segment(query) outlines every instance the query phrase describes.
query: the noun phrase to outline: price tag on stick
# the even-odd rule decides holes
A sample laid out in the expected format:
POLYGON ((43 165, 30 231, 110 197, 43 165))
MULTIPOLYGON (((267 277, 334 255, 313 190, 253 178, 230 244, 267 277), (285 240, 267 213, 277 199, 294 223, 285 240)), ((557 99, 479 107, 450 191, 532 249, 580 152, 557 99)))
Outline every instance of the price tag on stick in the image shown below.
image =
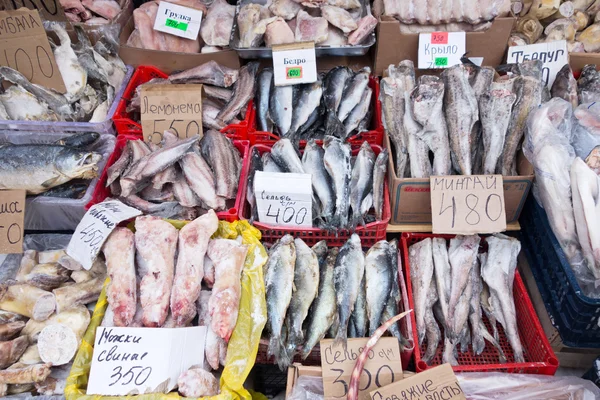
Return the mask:
POLYGON ((206 327, 193 327, 169 329, 139 328, 97 327, 87 394, 119 396, 149 393, 168 393, 176 387, 178 377, 192 366, 204 366, 204 354, 206 327))
MULTIPOLYGON (((320 344, 322 372, 325 398, 346 398, 353 370, 357 360, 369 338, 358 338, 356 339, 348 339, 346 351, 342 345, 335 346, 332 339, 321 340, 320 344)), ((359 400, 368 400, 370 391, 403 379, 403 375, 398 342, 397 338, 385 337, 379 340, 375 346, 369 353, 361 377, 359 385, 359 400)))
POLYGON ((144 140, 157 144, 161 142, 164 131, 170 129, 180 138, 184 139, 198 135, 203 136, 202 123, 202 84, 158 85, 143 85, 141 91, 141 122, 144 140))
POLYGON ((501 232, 506 230, 506 220, 503 183, 502 175, 473 175, 471 176, 431 176, 430 181, 431 189, 432 229, 433 233, 448 234, 460 234, 493 233, 501 232))
POLYGON ((161 1, 157 12, 154 26, 154 30, 156 30, 191 40, 196 40, 199 32, 203 13, 199 10, 163 1, 161 1))
POLYGON ((9 67, 17 70, 33 84, 39 84, 45 87, 53 89, 61 93, 66 93, 66 87, 57 65, 38 11, 23 8, 15 11, 0 11, 0 65, 9 67))
POLYGON ((317 82, 316 56, 315 53, 314 42, 302 42, 296 43, 280 45, 276 45, 272 47, 272 52, 274 75, 274 84, 277 86, 282 86, 317 82))
POLYGON ((2 190, 0 193, 0 254, 23 253, 23 247, 22 243, 24 230, 24 223, 26 192, 25 190, 2 190))
POLYGON ((259 221, 275 225, 288 226, 293 226, 312 227, 312 187, 310 174, 283 173, 279 173, 256 171, 254 181, 256 204, 258 211, 259 221))
POLYGON ((142 212, 126 205, 117 200, 108 200, 91 207, 84 216, 78 225, 71 239, 67 248, 67 254, 79 262, 85 269, 89 270, 107 238, 120 222, 124 221, 142 214, 142 212))
POLYGON ((423 33, 419 34, 418 63, 418 69, 441 69, 450 67, 461 63, 460 59, 466 52, 466 39, 465 32, 435 32, 431 33, 423 33))

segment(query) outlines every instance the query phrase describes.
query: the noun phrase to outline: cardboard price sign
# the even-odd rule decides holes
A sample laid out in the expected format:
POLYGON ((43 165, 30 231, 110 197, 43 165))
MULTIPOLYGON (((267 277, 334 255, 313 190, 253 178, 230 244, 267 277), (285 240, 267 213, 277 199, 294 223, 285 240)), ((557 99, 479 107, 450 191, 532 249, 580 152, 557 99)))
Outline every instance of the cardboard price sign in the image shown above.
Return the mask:
MULTIPOLYGON (((342 345, 334 346, 332 339, 320 340, 322 374, 325 398, 346 398, 353 370, 357 360, 369 338, 358 338, 354 339, 348 339, 346 351, 342 345)), ((385 337, 380 339, 368 355, 359 384, 359 400, 368 400, 371 391, 402 379, 403 375, 398 340, 392 337, 385 337)))
POLYGON ((443 365, 433 368, 406 378, 400 381, 370 392, 370 398, 373 400, 397 400, 401 399, 422 400, 440 399, 449 400, 467 400, 449 363, 443 365))
POLYGON ((202 84, 159 85, 143 85, 141 91, 141 122, 144 140, 158 144, 162 141, 164 131, 170 129, 180 138, 187 138, 203 134, 202 125, 202 84))
POLYGON ((193 366, 203 366, 206 327, 192 327, 171 329, 163 328, 133 328, 99 327, 97 328, 87 394, 119 396, 148 393, 168 393, 176 387, 178 376, 193 366))
POLYGON ((283 173, 279 173, 256 171, 254 181, 254 187, 256 200, 256 204, 258 211, 259 221, 275 225, 312 227, 312 179, 310 174, 283 173))
POLYGON ((461 63, 460 59, 466 52, 466 36, 465 32, 435 32, 431 33, 423 33, 419 34, 418 60, 418 69, 440 69, 447 68, 461 63))
POLYGON ((278 45, 272 46, 272 54, 274 74, 274 84, 277 86, 282 86, 317 82, 316 56, 315 53, 314 42, 302 42, 300 43, 278 45))
POLYGON ((0 10, 17 10, 23 7, 33 10, 37 10, 43 20, 54 21, 67 21, 67 19, 62 6, 59 0, 0 0, 0 10))
POLYGON ((522 46, 513 46, 508 48, 507 63, 521 63, 527 60, 541 60, 543 63, 542 74, 542 78, 547 87, 551 88, 557 74, 563 66, 569 62, 567 44, 565 40, 543 43, 522 46))
POLYGON ((79 262, 85 269, 89 270, 107 238, 120 222, 142 214, 142 212, 126 205, 117 200, 108 200, 91 207, 84 216, 78 225, 72 237, 66 250, 67 254, 79 262))
POLYGON ((488 233, 496 233, 506 230, 506 219, 503 180, 501 175, 474 175, 470 176, 434 176, 430 177, 432 216, 432 233, 463 234, 488 233))
POLYGON ((66 93, 66 88, 59 70, 38 12, 22 8, 14 11, 0 11, 0 65, 9 67, 17 70, 22 74, 32 83, 54 89, 61 93, 66 93))
POLYGON ((2 190, 0 193, 0 254, 22 253, 23 249, 22 245, 25 208, 26 190, 2 190))

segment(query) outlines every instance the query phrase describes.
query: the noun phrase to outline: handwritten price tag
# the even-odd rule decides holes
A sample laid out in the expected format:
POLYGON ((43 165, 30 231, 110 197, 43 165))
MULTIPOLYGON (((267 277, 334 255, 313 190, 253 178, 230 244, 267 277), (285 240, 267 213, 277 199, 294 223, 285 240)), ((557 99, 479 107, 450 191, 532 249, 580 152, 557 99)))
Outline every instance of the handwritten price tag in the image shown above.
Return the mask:
POLYGON ((17 10, 23 7, 33 10, 37 10, 43 20, 56 21, 67 21, 63 8, 59 1, 60 0, 0 0, 0 10, 17 10))
POLYGON ((164 131, 170 129, 180 138, 187 138, 203 134, 202 125, 202 84, 163 85, 143 85, 141 91, 141 121, 144 140, 158 144, 162 141, 164 131))
POLYGON ((422 33, 419 35, 418 66, 419 69, 438 69, 447 68, 461 63, 460 59, 466 52, 466 39, 465 32, 435 32, 431 33, 422 33))
POLYGON ((154 26, 154 30, 156 30, 184 38, 194 40, 198 37, 198 33, 200 29, 203 12, 199 10, 163 1, 161 1, 157 12, 154 26))
POLYGON ((54 89, 61 93, 66 93, 66 88, 59 70, 38 12, 22 8, 14 11, 0 11, 0 65, 10 67, 17 70, 27 78, 30 82, 54 89))
MULTIPOLYGON (((325 398, 335 397, 339 398, 347 396, 351 375, 357 360, 369 338, 358 338, 356 339, 348 339, 347 350, 343 349, 342 345, 334 346, 332 339, 320 340, 322 372, 325 398)), ((399 380, 403 379, 403 375, 398 342, 397 338, 385 337, 379 340, 376 345, 369 353, 359 384, 359 400, 368 400, 370 391, 382 387, 399 380)))
POLYGON ((296 43, 272 46, 272 54, 274 73, 274 82, 276 86, 281 86, 305 83, 312 83, 317 80, 316 59, 314 44, 313 42, 304 42, 300 43, 296 43))
POLYGON ((194 327, 170 329, 100 327, 97 329, 87 394, 118 396, 147 393, 167 393, 175 388, 179 375, 194 365, 203 366, 206 327, 194 327))
POLYGON ((522 46, 513 46, 508 48, 507 63, 521 63, 527 60, 540 60, 543 62, 542 77, 547 87, 551 88, 555 79, 557 74, 563 66, 569 62, 566 40, 543 43, 522 46))
POLYGON ((121 222, 142 214, 142 212, 126 205, 117 200, 108 200, 91 207, 79 223, 70 241, 66 253, 82 264, 85 269, 90 269, 99 252, 107 238, 117 225, 121 222))
POLYGON ((454 234, 494 233, 506 230, 506 216, 502 175, 474 175, 472 176, 435 176, 430 178, 432 215, 432 227, 433 233, 454 234))
POLYGON ((23 226, 25 210, 25 204, 26 194, 25 190, 4 190, 0 192, 0 254, 23 253, 22 241, 24 231, 23 226))
POLYGON ((256 171, 254 180, 255 192, 259 221, 275 225, 312 227, 312 187, 310 174, 279 173, 256 171))

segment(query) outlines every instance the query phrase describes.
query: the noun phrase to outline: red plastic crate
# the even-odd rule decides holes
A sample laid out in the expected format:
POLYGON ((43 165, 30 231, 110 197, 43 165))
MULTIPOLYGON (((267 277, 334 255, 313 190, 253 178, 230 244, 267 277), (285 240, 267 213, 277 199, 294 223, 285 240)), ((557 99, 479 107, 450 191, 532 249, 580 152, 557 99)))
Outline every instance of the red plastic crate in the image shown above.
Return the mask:
MULTIPOLYGON (((409 316, 407 316, 400 320, 400 330, 402 334, 412 346, 409 348, 405 348, 401 353, 401 361, 404 369, 408 366, 413 355, 414 347, 413 325, 409 316)), ((410 309, 408 296, 403 274, 400 250, 398 250, 398 270, 401 299, 399 306, 399 314, 410 309)), ((292 361, 306 365, 321 365, 320 345, 317 344, 305 360, 302 360, 300 355, 296 355, 292 361)), ((268 347, 268 339, 261 339, 256 359, 254 364, 275 364, 274 357, 267 357, 268 347)), ((339 246, 330 246, 333 247, 341 247, 339 246)))
MULTIPOLYGON (((242 169, 240 175, 240 182, 236 199, 232 207, 224 211, 220 211, 216 213, 219 219, 230 222, 238 220, 239 211, 244 197, 245 187, 249 166, 249 142, 245 140, 243 141, 234 140, 233 144, 240 153, 242 160, 242 169)), ((106 187, 108 168, 114 164, 121 155, 128 141, 133 140, 141 140, 141 137, 133 135, 119 135, 117 138, 114 152, 110 156, 104 169, 101 174, 97 185, 92 196, 92 200, 85 206, 86 210, 92 206, 101 202, 111 196, 110 188, 106 187)), ((227 200, 228 203, 233 200, 227 200)))
MULTIPOLYGON (((142 128, 140 123, 134 120, 132 115, 126 111, 127 106, 134 94, 137 87, 149 81, 154 78, 167 78, 169 75, 152 66, 139 66, 134 73, 129 83, 126 88, 113 117, 113 121, 115 125, 118 135, 129 135, 142 136, 142 128)), ((247 131, 250 117, 253 107, 251 100, 247 107, 245 119, 238 124, 229 124, 220 131, 233 140, 247 140, 248 136, 247 131)))
MULTIPOLYGON (((371 130, 351 137, 347 141, 353 148, 358 147, 365 141, 371 144, 382 146, 383 142, 384 130, 381 118, 380 86, 378 78, 371 76, 369 82, 369 87, 373 90, 372 103, 373 114, 371 120, 371 130)), ((251 146, 258 144, 267 145, 271 145, 281 138, 274 133, 259 131, 256 130, 257 126, 256 109, 252 107, 252 112, 249 118, 248 138, 250 141, 251 146)), ((306 144, 306 140, 301 140, 299 144, 300 149, 304 148, 306 144)), ((321 140, 316 142, 321 144, 321 140)))
MULTIPOLYGON (((505 365, 498 362, 498 352, 487 340, 484 352, 478 356, 473 354, 470 346, 468 352, 464 353, 458 352, 457 359, 460 365, 452 367, 455 372, 497 372, 554 375, 558 368, 559 362, 549 343, 541 325, 519 273, 516 270, 513 288, 513 294, 516 311, 517 325, 524 352, 525 363, 515 363, 513 351, 501 325, 497 322, 500 339, 500 345, 508 361, 505 365)), ((401 238, 404 263, 404 272, 410 306, 414 310, 414 303, 410 273, 408 250, 410 246, 426 238, 442 237, 448 240, 454 237, 454 235, 444 235, 403 233, 401 238)), ((443 340, 439 345, 435 356, 430 366, 422 360, 421 355, 426 350, 426 338, 421 346, 415 346, 415 363, 417 372, 421 372, 438 365, 442 365, 443 340)), ((418 338, 416 327, 415 313, 411 313, 414 338, 418 338)), ((491 324, 483 312, 483 322, 491 333, 491 324)), ((443 333, 443 326, 439 328, 443 333)))
MULTIPOLYGON (((326 240, 329 246, 342 246, 354 232, 361 238, 362 247, 370 247, 378 241, 386 238, 386 229, 391 216, 390 198, 387 179, 384 179, 384 201, 382 213, 382 220, 373 222, 362 226, 358 226, 355 231, 345 230, 329 231, 317 228, 295 228, 291 226, 276 226, 255 221, 252 224, 261 231, 262 237, 262 242, 271 244, 284 235, 289 234, 302 239, 310 246, 311 246, 322 240, 326 240)), ((243 220, 250 220, 251 213, 250 206, 246 199, 246 183, 244 183, 243 194, 239 217, 243 220)), ((272 145, 257 145, 253 146, 261 155, 266 152, 270 152, 272 145)), ((371 145, 373 150, 376 155, 382 151, 382 147, 375 145, 371 145)), ((359 149, 355 147, 352 151, 355 157, 358 153, 359 149)))

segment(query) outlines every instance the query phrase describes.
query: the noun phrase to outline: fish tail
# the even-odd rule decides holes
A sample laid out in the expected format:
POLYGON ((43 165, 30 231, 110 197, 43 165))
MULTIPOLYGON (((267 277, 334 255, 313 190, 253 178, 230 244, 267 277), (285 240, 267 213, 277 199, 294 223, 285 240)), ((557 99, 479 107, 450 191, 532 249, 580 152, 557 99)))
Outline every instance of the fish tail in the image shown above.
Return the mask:
POLYGON ((347 346, 347 324, 344 324, 340 323, 338 327, 338 330, 336 336, 334 340, 334 346, 342 345, 344 350, 346 350, 347 346))
POLYGON ((280 351, 281 344, 281 340, 279 336, 272 335, 269 341, 268 349, 268 353, 267 353, 269 357, 272 356, 277 355, 280 351))

